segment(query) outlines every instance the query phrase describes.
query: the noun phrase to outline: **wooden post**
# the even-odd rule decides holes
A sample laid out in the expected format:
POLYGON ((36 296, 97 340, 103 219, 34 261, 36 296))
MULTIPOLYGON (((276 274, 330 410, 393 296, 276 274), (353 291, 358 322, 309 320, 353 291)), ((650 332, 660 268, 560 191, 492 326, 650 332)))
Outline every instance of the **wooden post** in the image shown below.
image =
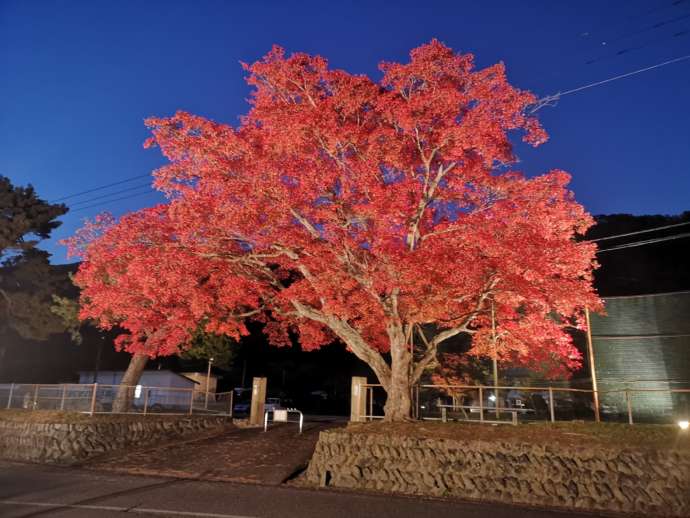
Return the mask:
POLYGON ((590 370, 592 381, 592 389, 595 419, 596 422, 600 422, 600 409, 596 375, 594 354, 592 340, 590 318, 588 307, 585 307, 585 311, 587 331, 587 342, 590 370))
POLYGON ((64 384, 62 389, 60 405, 60 410, 63 411, 65 402, 67 386, 68 385, 64 384))
POLYGON ((194 392, 194 389, 190 389, 190 398, 189 415, 192 415, 193 413, 194 392))
POLYGON ((12 401, 14 390, 15 385, 13 382, 10 386, 9 394, 6 408, 9 409, 11 408, 12 401))
POLYGON ((93 385, 91 398, 90 409, 89 415, 93 416, 94 415, 96 402, 97 390, 98 383, 94 383, 93 385))
POLYGON ((632 406, 631 403, 630 389, 626 388, 625 390, 628 419, 628 424, 631 425, 633 424, 632 406))
POLYGON ((480 418, 480 422, 484 422, 483 409, 484 409, 483 404, 483 387, 479 385, 479 400, 480 418))
POLYGON ((550 418, 552 423, 555 422, 555 413, 554 402, 553 393, 553 389, 550 385, 549 390, 549 400, 550 414, 550 418))
POLYGON ((262 426, 264 419, 264 414, 267 383, 267 379, 264 377, 254 377, 252 383, 252 394, 249 424, 256 426, 262 426))
POLYGON ((367 377, 356 376, 352 377, 351 386, 351 405, 350 422, 361 422, 365 421, 366 409, 367 404, 366 395, 366 389, 367 377))
POLYGON ((32 405, 32 410, 34 410, 37 408, 38 404, 38 394, 40 385, 34 385, 34 395, 32 405))
POLYGON ((230 398, 229 415, 231 419, 233 417, 234 405, 234 388, 230 393, 230 398))
POLYGON ((147 387, 141 387, 144 391, 144 399, 143 414, 147 416, 148 405, 149 391, 147 387))

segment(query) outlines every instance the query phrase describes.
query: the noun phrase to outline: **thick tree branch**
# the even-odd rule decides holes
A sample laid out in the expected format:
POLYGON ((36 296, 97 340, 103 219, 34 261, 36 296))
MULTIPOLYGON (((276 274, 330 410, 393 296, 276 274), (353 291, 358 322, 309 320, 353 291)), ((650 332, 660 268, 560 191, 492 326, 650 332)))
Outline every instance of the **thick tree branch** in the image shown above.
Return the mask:
POLYGON ((312 307, 295 300, 291 301, 291 303, 301 317, 309 319, 320 323, 326 326, 348 346, 355 355, 370 366, 383 386, 386 391, 390 384, 390 368, 379 353, 371 348, 364 340, 356 329, 351 326, 345 321, 339 318, 324 313, 312 307))

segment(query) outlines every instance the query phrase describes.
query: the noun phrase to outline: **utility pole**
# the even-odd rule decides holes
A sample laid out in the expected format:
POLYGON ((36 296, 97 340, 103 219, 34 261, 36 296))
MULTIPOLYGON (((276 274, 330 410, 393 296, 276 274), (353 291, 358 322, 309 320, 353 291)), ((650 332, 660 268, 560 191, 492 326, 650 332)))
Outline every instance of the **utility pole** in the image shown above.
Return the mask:
POLYGON ((587 342, 589 362, 592 382, 593 398, 595 418, 595 422, 600 422, 600 413, 599 402, 595 364, 594 353, 593 349, 591 329, 589 309, 585 306, 585 312, 587 332, 587 342))
POLYGON ((208 407, 208 401, 209 395, 210 381, 211 367, 214 360, 214 358, 212 357, 208 359, 207 379, 206 380, 205 401, 205 408, 207 411, 208 407))
POLYGON ((495 315, 495 310, 493 298, 492 297, 491 308, 492 334, 493 350, 493 370, 495 406, 495 410, 496 418, 499 419, 500 415, 499 407, 498 384, 497 350, 496 332, 495 315))

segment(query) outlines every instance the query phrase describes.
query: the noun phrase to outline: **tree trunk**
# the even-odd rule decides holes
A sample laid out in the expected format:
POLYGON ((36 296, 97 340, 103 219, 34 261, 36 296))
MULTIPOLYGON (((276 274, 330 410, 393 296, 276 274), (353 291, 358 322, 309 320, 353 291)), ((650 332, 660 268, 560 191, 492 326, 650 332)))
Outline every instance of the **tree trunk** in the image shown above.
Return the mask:
POLYGON ((116 413, 123 413, 130 410, 134 393, 134 387, 139 383, 140 379, 148 360, 148 356, 140 353, 135 353, 132 357, 118 388, 116 396, 113 402, 112 411, 116 413))
POLYGON ((393 377, 387 394, 387 398, 384 410, 384 421, 392 422, 411 421, 411 388, 408 380, 393 377))
POLYGON ((412 357, 404 341, 396 340, 391 344, 391 374, 390 381, 387 391, 387 400, 384 409, 384 420, 390 422, 411 421, 411 387, 410 370, 412 357))

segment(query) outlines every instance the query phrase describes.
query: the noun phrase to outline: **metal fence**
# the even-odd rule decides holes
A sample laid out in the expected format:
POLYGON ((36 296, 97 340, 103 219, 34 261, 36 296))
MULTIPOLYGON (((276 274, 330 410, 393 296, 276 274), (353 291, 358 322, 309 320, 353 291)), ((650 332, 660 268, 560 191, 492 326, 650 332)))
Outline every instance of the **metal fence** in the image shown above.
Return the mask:
POLYGON ((202 392, 184 388, 109 385, 101 384, 13 384, 0 384, 0 409, 52 410, 81 412, 90 414, 113 413, 113 404, 119 390, 125 391, 123 395, 129 403, 127 413, 147 415, 152 414, 160 415, 207 414, 233 416, 233 391, 221 393, 202 392))
MULTIPOLYGON (((516 424, 520 422, 547 421, 590 421, 619 422, 631 424, 642 422, 674 422, 680 419, 687 420, 690 415, 690 388, 670 388, 666 389, 626 387, 596 392, 600 401, 598 414, 595 409, 593 389, 555 387, 460 385, 421 385, 414 386, 411 393, 413 417, 420 420, 467 421, 491 424, 516 424), (663 392, 674 401, 671 409, 655 414, 649 414, 649 396, 663 392)), ((366 384, 366 412, 361 418, 371 420, 383 418, 386 395, 381 384, 366 384)))

